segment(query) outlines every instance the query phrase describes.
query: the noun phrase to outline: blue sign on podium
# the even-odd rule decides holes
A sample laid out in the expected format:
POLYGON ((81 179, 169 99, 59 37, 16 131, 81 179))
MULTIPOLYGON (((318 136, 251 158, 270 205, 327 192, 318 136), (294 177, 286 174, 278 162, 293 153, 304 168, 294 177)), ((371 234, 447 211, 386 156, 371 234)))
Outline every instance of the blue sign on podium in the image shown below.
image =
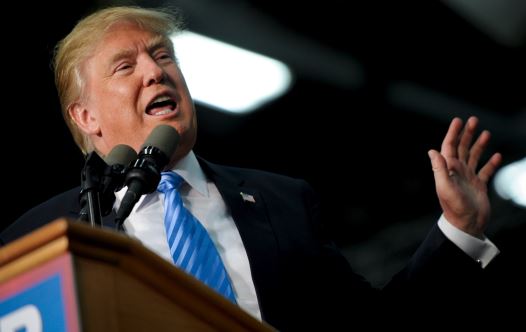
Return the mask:
POLYGON ((77 304, 72 265, 72 258, 70 254, 66 253, 51 260, 0 285, 0 332, 35 332, 46 331, 60 332, 79 331, 77 304))

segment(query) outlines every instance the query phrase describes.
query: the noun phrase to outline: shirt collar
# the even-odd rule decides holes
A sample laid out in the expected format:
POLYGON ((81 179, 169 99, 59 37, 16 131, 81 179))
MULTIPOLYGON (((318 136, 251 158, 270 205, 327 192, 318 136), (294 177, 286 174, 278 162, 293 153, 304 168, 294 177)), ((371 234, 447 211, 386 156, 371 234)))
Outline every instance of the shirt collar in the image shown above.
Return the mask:
POLYGON ((194 189, 199 192, 202 196, 208 197, 209 195, 206 177, 201 167, 198 162, 196 157, 192 150, 178 162, 172 170, 173 171, 178 174, 194 189))

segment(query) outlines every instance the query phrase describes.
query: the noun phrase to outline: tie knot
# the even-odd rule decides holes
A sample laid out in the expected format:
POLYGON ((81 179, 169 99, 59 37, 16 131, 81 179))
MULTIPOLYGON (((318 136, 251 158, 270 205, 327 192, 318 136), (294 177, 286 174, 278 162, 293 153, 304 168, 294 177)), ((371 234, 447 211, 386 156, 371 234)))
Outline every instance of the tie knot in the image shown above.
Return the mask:
POLYGON ((157 190, 163 193, 165 193, 171 190, 175 189, 175 190, 179 189, 179 188, 183 182, 184 181, 182 177, 176 173, 171 171, 167 172, 162 172, 161 175, 161 180, 158 186, 157 190))

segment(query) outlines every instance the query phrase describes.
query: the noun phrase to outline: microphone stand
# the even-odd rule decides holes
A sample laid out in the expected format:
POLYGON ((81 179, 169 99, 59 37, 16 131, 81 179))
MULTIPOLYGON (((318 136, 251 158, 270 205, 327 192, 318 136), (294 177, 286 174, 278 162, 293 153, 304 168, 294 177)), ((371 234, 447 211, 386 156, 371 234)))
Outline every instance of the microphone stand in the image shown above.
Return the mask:
POLYGON ((85 163, 81 175, 81 190, 79 196, 79 200, 81 208, 79 215, 79 219, 86 222, 89 222, 92 227, 102 227, 102 222, 100 198, 101 190, 101 177, 107 166, 100 156, 94 151, 87 155, 85 163))

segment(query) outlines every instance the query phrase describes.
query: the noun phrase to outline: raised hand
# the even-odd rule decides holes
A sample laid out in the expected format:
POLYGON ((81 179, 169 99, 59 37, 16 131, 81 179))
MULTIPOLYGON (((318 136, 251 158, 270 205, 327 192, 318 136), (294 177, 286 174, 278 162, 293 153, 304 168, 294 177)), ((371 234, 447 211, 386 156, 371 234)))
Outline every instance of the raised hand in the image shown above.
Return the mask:
POLYGON ((481 133, 475 142, 471 145, 479 120, 475 117, 470 117, 464 127, 461 119, 457 118, 453 119, 442 143, 441 151, 432 150, 428 152, 433 170, 437 195, 445 217, 453 225, 461 230, 474 236, 481 237, 485 229, 490 216, 490 205, 487 193, 487 184, 489 179, 495 172, 501 162, 502 158, 500 154, 496 153, 477 171, 480 158, 488 144, 490 137, 489 131, 485 130, 481 133))

